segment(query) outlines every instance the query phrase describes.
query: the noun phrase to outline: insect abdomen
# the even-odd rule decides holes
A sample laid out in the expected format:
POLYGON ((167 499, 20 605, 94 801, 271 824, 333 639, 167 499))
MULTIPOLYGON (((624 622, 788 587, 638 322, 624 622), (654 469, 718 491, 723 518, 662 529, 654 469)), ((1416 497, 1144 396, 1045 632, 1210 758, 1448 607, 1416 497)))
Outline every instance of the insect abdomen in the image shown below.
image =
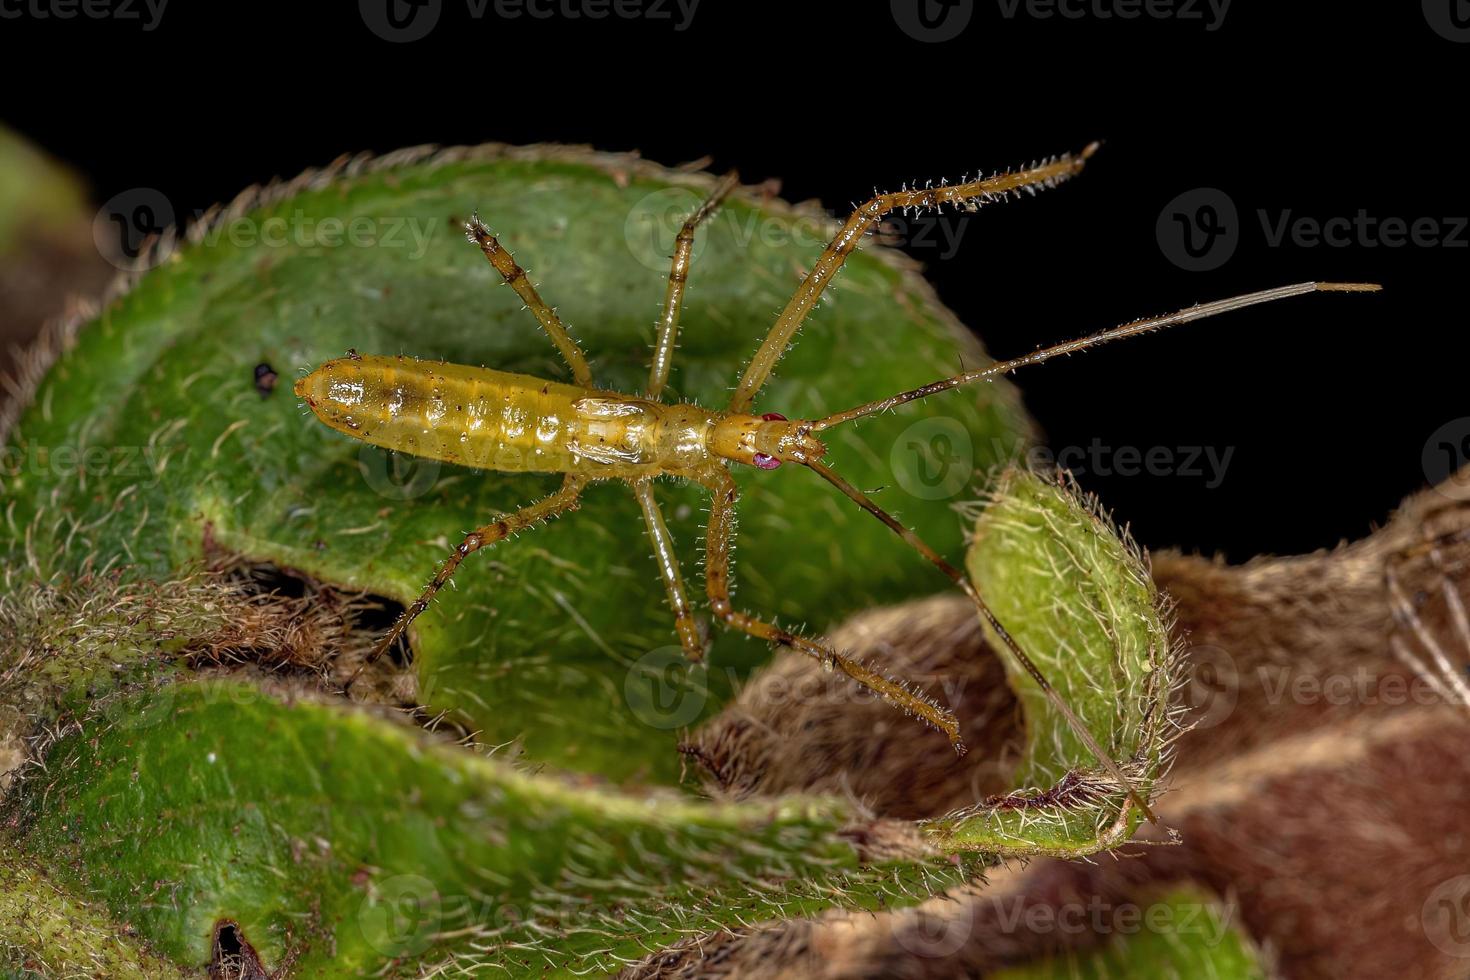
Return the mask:
POLYGON ((296 391, 325 424, 355 438, 386 449, 482 469, 504 472, 573 472, 599 476, 641 475, 658 467, 657 437, 661 406, 609 392, 598 392, 518 374, 412 358, 362 355, 330 360, 296 384, 296 391))

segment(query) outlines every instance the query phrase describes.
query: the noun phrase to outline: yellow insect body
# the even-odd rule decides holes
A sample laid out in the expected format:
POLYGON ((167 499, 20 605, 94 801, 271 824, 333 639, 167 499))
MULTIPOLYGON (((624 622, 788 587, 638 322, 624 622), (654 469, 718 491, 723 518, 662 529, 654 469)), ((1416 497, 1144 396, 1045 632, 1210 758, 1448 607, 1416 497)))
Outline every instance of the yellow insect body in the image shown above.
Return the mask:
POLYGON ((690 475, 710 464, 713 446, 748 441, 752 451, 770 441, 776 449, 791 424, 716 412, 686 404, 670 404, 490 369, 405 357, 353 355, 328 361, 297 383, 296 392, 325 424, 356 439, 394 451, 498 472, 553 472, 599 478, 641 479, 663 474, 690 475))

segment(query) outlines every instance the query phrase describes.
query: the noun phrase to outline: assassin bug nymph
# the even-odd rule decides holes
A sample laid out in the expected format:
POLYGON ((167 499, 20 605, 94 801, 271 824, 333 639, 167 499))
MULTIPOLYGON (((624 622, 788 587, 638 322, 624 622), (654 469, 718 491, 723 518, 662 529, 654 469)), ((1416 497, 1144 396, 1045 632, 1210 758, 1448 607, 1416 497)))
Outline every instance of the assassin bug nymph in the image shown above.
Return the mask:
POLYGON ((663 401, 697 229, 737 184, 733 174, 723 179, 677 234, 646 392, 634 396, 597 388, 582 349, 514 260, 476 216, 465 226, 469 237, 534 315, 571 370, 574 384, 554 383, 528 376, 404 357, 356 355, 328 361, 296 383, 295 391, 325 424, 352 437, 385 448, 486 470, 561 473, 564 484, 549 496, 470 532, 444 562, 423 592, 375 647, 368 662, 382 655, 434 598, 468 555, 577 507, 580 495, 592 481, 618 479, 629 483, 642 511, 682 648, 690 661, 703 658, 704 644, 674 546, 653 491, 656 476, 682 477, 707 487, 712 499, 706 533, 705 582, 710 611, 729 627, 812 656, 943 732, 958 752, 964 752, 958 721, 946 707, 816 641, 741 611, 732 605, 730 555, 738 488, 728 469, 733 463, 771 470, 787 462, 808 468, 878 519, 956 583, 1142 814, 1153 820, 1148 803, 1003 626, 964 574, 862 492, 824 464, 823 431, 927 396, 1126 337, 1277 299, 1318 291, 1371 291, 1379 287, 1365 284, 1303 283, 1240 296, 1128 324, 861 405, 818 420, 790 420, 776 413, 753 414, 755 398, 824 291, 862 239, 889 213, 903 208, 973 207, 1058 184, 1078 173, 1097 146, 1064 156, 1024 169, 966 182, 878 195, 856 209, 819 257, 747 365, 725 410, 663 401))

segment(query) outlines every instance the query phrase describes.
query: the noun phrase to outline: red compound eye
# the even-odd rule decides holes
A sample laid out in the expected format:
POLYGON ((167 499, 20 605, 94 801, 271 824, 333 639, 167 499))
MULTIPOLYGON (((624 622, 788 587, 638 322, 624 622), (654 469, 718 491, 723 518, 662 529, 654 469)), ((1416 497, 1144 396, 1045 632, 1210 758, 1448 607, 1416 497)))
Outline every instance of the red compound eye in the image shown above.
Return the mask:
POLYGON ((767 413, 761 416, 764 421, 787 421, 787 418, 783 415, 779 413, 767 413))
POLYGON ((782 461, 779 459, 764 453, 756 453, 753 457, 753 464, 759 468, 767 470, 772 470, 780 466, 782 461))

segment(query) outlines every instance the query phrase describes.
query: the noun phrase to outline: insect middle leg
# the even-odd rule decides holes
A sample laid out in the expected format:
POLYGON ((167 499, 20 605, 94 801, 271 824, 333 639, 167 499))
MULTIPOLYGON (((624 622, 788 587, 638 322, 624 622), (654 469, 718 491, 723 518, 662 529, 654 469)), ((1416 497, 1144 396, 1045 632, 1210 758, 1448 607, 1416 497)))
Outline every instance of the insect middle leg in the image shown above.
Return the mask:
POLYGON ((837 669, 897 707, 920 718, 946 735, 958 754, 966 752, 954 713, 860 663, 850 660, 824 645, 736 610, 731 602, 731 547, 735 526, 735 505, 739 491, 732 477, 722 468, 713 468, 698 481, 711 491, 712 499, 707 535, 706 560, 706 588, 712 611, 730 627, 775 644, 792 648, 818 659, 826 669, 837 669))
POLYGON ((732 173, 722 178, 702 205, 686 220, 676 238, 663 308, 659 321, 655 349, 650 368, 650 375, 647 394, 652 399, 658 399, 666 385, 676 344, 684 293, 690 269, 696 228, 717 209, 722 201, 738 183, 738 178, 732 173))
POLYGON ((572 372, 577 385, 588 388, 593 388, 592 375, 583 351, 552 308, 542 299, 525 272, 482 223, 476 212, 465 225, 468 240, 479 246, 485 256, 531 311, 559 351, 572 372))
POLYGON ((444 562, 423 592, 404 612, 348 681, 349 686, 363 670, 386 652, 416 618, 426 609, 437 593, 450 579, 463 561, 471 554, 522 530, 526 530, 578 506, 580 496, 588 481, 583 477, 567 475, 559 489, 541 500, 469 533, 444 562))
POLYGON ((671 609, 675 617, 675 628, 685 655, 691 662, 703 661, 706 644, 694 615, 672 538, 655 498, 652 480, 641 480, 632 484, 633 491, 642 509, 657 563, 667 591, 671 609))

